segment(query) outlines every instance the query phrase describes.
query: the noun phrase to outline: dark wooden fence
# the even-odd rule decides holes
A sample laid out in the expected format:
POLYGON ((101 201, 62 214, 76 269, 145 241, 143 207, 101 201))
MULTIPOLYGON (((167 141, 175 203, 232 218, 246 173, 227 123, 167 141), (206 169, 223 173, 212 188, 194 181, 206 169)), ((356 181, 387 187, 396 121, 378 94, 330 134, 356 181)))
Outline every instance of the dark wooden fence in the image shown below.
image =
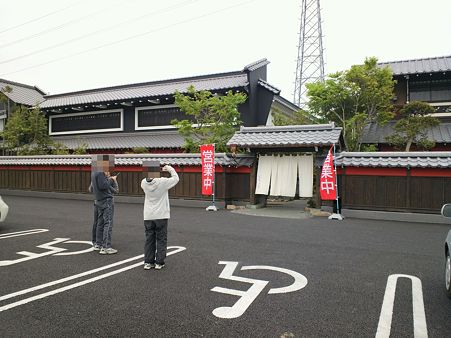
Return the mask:
POLYGON ((371 168, 367 168, 366 173, 355 174, 349 173, 349 168, 345 168, 339 176, 339 188, 341 200, 341 207, 347 209, 355 209, 389 211, 414 212, 423 213, 439 213, 443 204, 451 202, 451 169, 446 169, 429 170, 398 168, 392 169, 388 172, 378 174, 375 170, 371 173, 371 168))
MULTIPOLYGON (((349 209, 433 213, 438 213, 443 203, 451 203, 451 169, 363 168, 354 169, 349 167, 339 170, 339 188, 342 208, 349 209)), ((31 166, 16 167, 0 166, 0 189, 6 189, 63 192, 86 193, 90 183, 90 166, 35 167, 31 166)), ((217 200, 234 201, 249 201, 255 185, 255 173, 248 167, 231 168, 219 167, 216 176, 216 196, 217 200)), ((180 177, 180 182, 170 192, 170 197, 175 198, 209 200, 211 196, 201 196, 201 178, 200 167, 175 167, 180 177)), ((143 175, 140 168, 123 167, 114 169, 121 173, 118 179, 121 195, 141 196, 142 192, 140 185, 143 175)), ((333 206, 333 202, 323 201, 323 205, 333 206)))
MULTIPOLYGON (((35 170, 32 168, 6 168, 0 169, 0 189, 6 189, 61 192, 82 193, 88 193, 88 188, 90 184, 90 167, 50 169, 52 168, 35 170)), ((216 198, 220 200, 235 200, 248 201, 250 194, 250 185, 249 174, 244 170, 233 172, 235 168, 222 168, 216 175, 216 198)), ((184 168, 176 168, 181 182, 169 191, 170 197, 174 198, 197 199, 211 199, 211 196, 202 196, 201 191, 201 173, 194 170, 184 171, 184 168)), ((128 169, 123 171, 119 169, 118 183, 121 195, 139 196, 143 194, 140 184, 143 177, 142 171, 135 171, 128 169)))

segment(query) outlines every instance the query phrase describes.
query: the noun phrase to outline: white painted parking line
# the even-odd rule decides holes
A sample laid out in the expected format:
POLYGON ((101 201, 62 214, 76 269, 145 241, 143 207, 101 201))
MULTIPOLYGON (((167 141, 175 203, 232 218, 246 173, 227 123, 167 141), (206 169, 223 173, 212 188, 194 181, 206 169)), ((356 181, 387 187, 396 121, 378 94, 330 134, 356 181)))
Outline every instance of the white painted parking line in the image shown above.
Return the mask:
POLYGON ((0 235, 0 240, 3 239, 15 237, 28 235, 40 233, 50 231, 47 229, 34 229, 30 230, 20 231, 16 232, 8 233, 0 235))
MULTIPOLYGON (((0 312, 19 306, 66 291, 87 284, 112 276, 139 266, 143 266, 143 262, 139 262, 104 274, 69 285, 31 297, 5 305, 0 307, 0 312)), ((33 287, 0 297, 0 301, 8 299, 44 288, 58 284, 103 270, 132 261, 143 258, 143 255, 139 255, 134 257, 99 268, 51 282, 33 287)), ((171 246, 167 249, 176 249, 167 253, 168 256, 184 251, 187 248, 179 246, 171 246)))
POLYGON ((61 279, 50 282, 26 289, 2 296, 0 297, 0 301, 1 301, 15 297, 42 289, 59 284, 75 279, 82 277, 102 271, 120 265, 143 258, 143 255, 139 255, 134 257, 124 260, 111 264, 98 268, 74 275, 61 279))
POLYGON ((415 338, 428 338, 426 319, 423 299, 422 286, 421 280, 415 276, 400 274, 389 275, 387 282, 386 289, 380 315, 376 336, 376 338, 389 338, 391 329, 396 288, 397 282, 399 278, 409 278, 412 282, 412 302, 413 312, 414 334, 415 338))

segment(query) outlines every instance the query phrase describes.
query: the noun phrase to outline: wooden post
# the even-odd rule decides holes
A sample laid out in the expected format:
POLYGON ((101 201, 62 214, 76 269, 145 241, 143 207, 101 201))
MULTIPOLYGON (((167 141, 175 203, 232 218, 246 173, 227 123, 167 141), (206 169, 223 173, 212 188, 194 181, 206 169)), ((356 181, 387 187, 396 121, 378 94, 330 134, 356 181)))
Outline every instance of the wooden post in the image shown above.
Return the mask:
POLYGON ((340 198, 341 206, 339 207, 343 208, 344 202, 346 199, 346 172, 345 167, 342 167, 341 170, 341 177, 340 194, 340 198))
POLYGON ((224 209, 227 209, 228 202, 227 195, 227 191, 226 176, 226 168, 224 165, 223 169, 222 180, 223 189, 224 205, 224 209))
POLYGON ((316 192, 315 201, 315 205, 320 209, 322 205, 321 206, 320 189, 320 181, 321 171, 321 167, 317 168, 315 168, 316 170, 316 178, 317 176, 316 183, 316 192))
POLYGON ((250 174, 250 203, 251 205, 255 205, 257 203, 256 198, 255 192, 256 186, 257 169, 258 165, 258 160, 256 157, 256 161, 255 161, 250 174))
POLYGON ((409 211, 411 207, 411 202, 410 198, 411 194, 411 174, 410 169, 408 166, 406 169, 406 207, 409 211))

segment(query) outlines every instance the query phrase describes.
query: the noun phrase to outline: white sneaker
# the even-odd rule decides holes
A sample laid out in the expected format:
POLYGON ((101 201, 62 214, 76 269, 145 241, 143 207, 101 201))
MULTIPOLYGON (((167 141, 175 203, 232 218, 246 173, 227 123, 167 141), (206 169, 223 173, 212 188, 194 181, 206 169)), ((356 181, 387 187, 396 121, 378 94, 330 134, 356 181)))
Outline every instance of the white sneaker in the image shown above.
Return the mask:
POLYGON ((155 264, 147 263, 144 264, 144 269, 146 270, 150 270, 151 268, 155 268, 155 264))
POLYGON ((162 265, 158 264, 155 264, 155 268, 156 270, 160 270, 166 265, 164 264, 160 264, 162 265))
POLYGON ((119 251, 118 250, 111 248, 101 248, 99 252, 99 254, 105 255, 108 254, 115 254, 119 251))
POLYGON ((97 244, 93 245, 93 250, 96 251, 100 251, 101 249, 102 248, 98 245, 97 244))

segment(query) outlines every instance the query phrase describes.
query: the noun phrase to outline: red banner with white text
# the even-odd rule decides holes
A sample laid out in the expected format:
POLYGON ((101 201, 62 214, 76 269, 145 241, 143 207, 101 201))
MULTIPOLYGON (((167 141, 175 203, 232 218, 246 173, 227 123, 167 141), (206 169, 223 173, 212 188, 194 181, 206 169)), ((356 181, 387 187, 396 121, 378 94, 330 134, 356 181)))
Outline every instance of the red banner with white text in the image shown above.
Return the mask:
POLYGON ((323 165, 320 178, 320 195, 322 200, 335 200, 337 196, 336 185, 336 177, 334 169, 334 158, 332 152, 332 147, 328 153, 323 165))
POLYGON ((214 144, 209 144, 207 145, 201 145, 200 148, 202 167, 202 195, 213 195, 213 189, 215 169, 215 162, 214 164, 215 153, 214 144))

